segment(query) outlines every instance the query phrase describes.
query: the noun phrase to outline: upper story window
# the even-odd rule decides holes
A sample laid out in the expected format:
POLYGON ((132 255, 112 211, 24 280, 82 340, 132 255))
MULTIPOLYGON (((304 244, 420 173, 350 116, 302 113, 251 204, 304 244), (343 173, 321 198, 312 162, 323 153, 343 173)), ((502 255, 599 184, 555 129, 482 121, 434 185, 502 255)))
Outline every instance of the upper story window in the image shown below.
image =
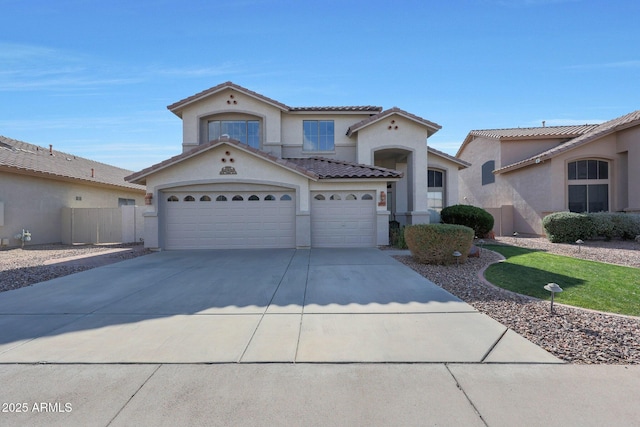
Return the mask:
POLYGON ((482 185, 487 185, 495 182, 495 174, 494 176, 493 171, 495 168, 495 160, 491 160, 486 162, 482 165, 482 185))
POLYGON ((254 148, 260 148, 260 122, 257 120, 212 120, 208 122, 208 139, 209 141, 220 138, 221 136, 226 134, 230 138, 235 139, 254 148))
POLYGON ((567 178, 569 182, 568 189, 568 207, 571 212, 604 212, 609 211, 609 162, 600 160, 581 160, 568 163, 567 178))
POLYGON ((303 120, 303 151, 333 151, 335 147, 334 142, 334 120, 303 120))

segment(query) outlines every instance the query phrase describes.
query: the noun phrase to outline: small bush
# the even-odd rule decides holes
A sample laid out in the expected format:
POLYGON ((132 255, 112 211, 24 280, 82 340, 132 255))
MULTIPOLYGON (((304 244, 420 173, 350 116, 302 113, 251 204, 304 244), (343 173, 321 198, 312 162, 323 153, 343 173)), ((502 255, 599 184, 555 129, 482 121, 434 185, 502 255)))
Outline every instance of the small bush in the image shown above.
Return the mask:
POLYGON ((458 261, 463 264, 466 260, 473 242, 474 236, 474 230, 468 227, 462 225, 444 224, 419 224, 405 227, 405 240, 415 260, 421 263, 446 265, 456 263, 456 259, 452 254, 458 250, 461 254, 458 261))
POLYGON ((443 223, 450 224, 464 225, 474 230, 475 236, 484 237, 493 229, 494 223, 494 217, 488 212, 481 208, 469 205, 452 205, 441 210, 441 219, 443 223))
POLYGON ((402 249, 406 249, 408 248, 406 244, 404 233, 405 226, 400 227, 399 225, 395 227, 391 226, 389 232, 390 238, 390 245, 395 248, 402 249))
POLYGON ((605 212, 598 213, 588 214, 591 219, 593 223, 594 229, 594 235, 602 237, 608 240, 614 237, 619 237, 615 231, 616 225, 613 218, 616 215, 611 213, 605 212))
POLYGON ((636 236, 640 235, 640 215, 636 214, 616 213, 612 215, 612 220, 614 224, 614 236, 624 239, 635 239, 636 236))
POLYGON ((595 228, 593 220, 586 214, 581 214, 569 212, 558 212, 545 216, 542 223, 549 240, 554 243, 573 243, 579 239, 585 240, 591 238, 595 233, 595 228))

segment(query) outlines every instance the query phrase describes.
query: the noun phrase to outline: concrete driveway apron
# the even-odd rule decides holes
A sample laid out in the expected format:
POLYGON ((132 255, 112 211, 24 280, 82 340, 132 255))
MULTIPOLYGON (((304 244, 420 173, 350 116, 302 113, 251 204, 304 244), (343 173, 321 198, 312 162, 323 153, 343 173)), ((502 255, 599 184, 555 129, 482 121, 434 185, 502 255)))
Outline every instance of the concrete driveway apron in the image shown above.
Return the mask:
POLYGON ((0 294, 0 363, 191 363, 326 362, 330 363, 389 362, 561 363, 555 357, 443 290, 380 250, 373 249, 350 249, 189 251, 165 251, 83 272, 0 294))

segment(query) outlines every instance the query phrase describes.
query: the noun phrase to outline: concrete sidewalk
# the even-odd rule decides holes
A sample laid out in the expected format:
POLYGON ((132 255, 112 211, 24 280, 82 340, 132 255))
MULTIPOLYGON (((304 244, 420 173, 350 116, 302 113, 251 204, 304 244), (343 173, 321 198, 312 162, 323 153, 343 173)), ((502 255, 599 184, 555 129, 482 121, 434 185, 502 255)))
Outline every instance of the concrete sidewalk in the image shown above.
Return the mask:
POLYGON ((640 426, 640 405, 636 402, 640 391, 640 366, 615 366, 464 364, 220 364, 170 365, 144 364, 140 365, 0 365, 0 401, 19 404, 23 412, 17 413, 13 404, 0 414, 0 425, 59 426, 173 426, 177 425, 248 426, 320 426, 335 425, 346 426, 427 425, 450 426, 640 426))
POLYGON ((378 249, 323 249, 301 250, 280 250, 206 251, 181 251, 157 253, 0 294, 0 363, 199 363, 310 362, 317 363, 410 362, 561 363, 558 359, 432 283, 378 249))

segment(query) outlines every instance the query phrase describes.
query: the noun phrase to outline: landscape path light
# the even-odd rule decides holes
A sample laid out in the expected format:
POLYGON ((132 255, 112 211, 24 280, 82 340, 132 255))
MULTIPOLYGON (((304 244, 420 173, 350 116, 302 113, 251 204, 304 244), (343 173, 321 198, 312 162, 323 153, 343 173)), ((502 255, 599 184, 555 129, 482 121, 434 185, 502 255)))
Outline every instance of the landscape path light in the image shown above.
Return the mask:
POLYGON ((479 256, 481 255, 483 247, 485 243, 486 242, 482 239, 480 239, 477 243, 480 245, 480 249, 479 256))
POLYGON ((550 311, 553 315, 553 311, 554 297, 555 293, 563 292, 563 290, 558 284, 554 283, 549 283, 543 287, 547 290, 552 293, 551 294, 551 306, 550 311))
POLYGON ((580 239, 578 239, 575 243, 578 245, 579 249, 579 254, 581 251, 581 245, 585 244, 584 243, 584 241, 580 239))
POLYGON ((459 266, 459 260, 462 254, 458 251, 454 251, 453 254, 454 258, 455 257, 457 265, 458 268, 459 266))

